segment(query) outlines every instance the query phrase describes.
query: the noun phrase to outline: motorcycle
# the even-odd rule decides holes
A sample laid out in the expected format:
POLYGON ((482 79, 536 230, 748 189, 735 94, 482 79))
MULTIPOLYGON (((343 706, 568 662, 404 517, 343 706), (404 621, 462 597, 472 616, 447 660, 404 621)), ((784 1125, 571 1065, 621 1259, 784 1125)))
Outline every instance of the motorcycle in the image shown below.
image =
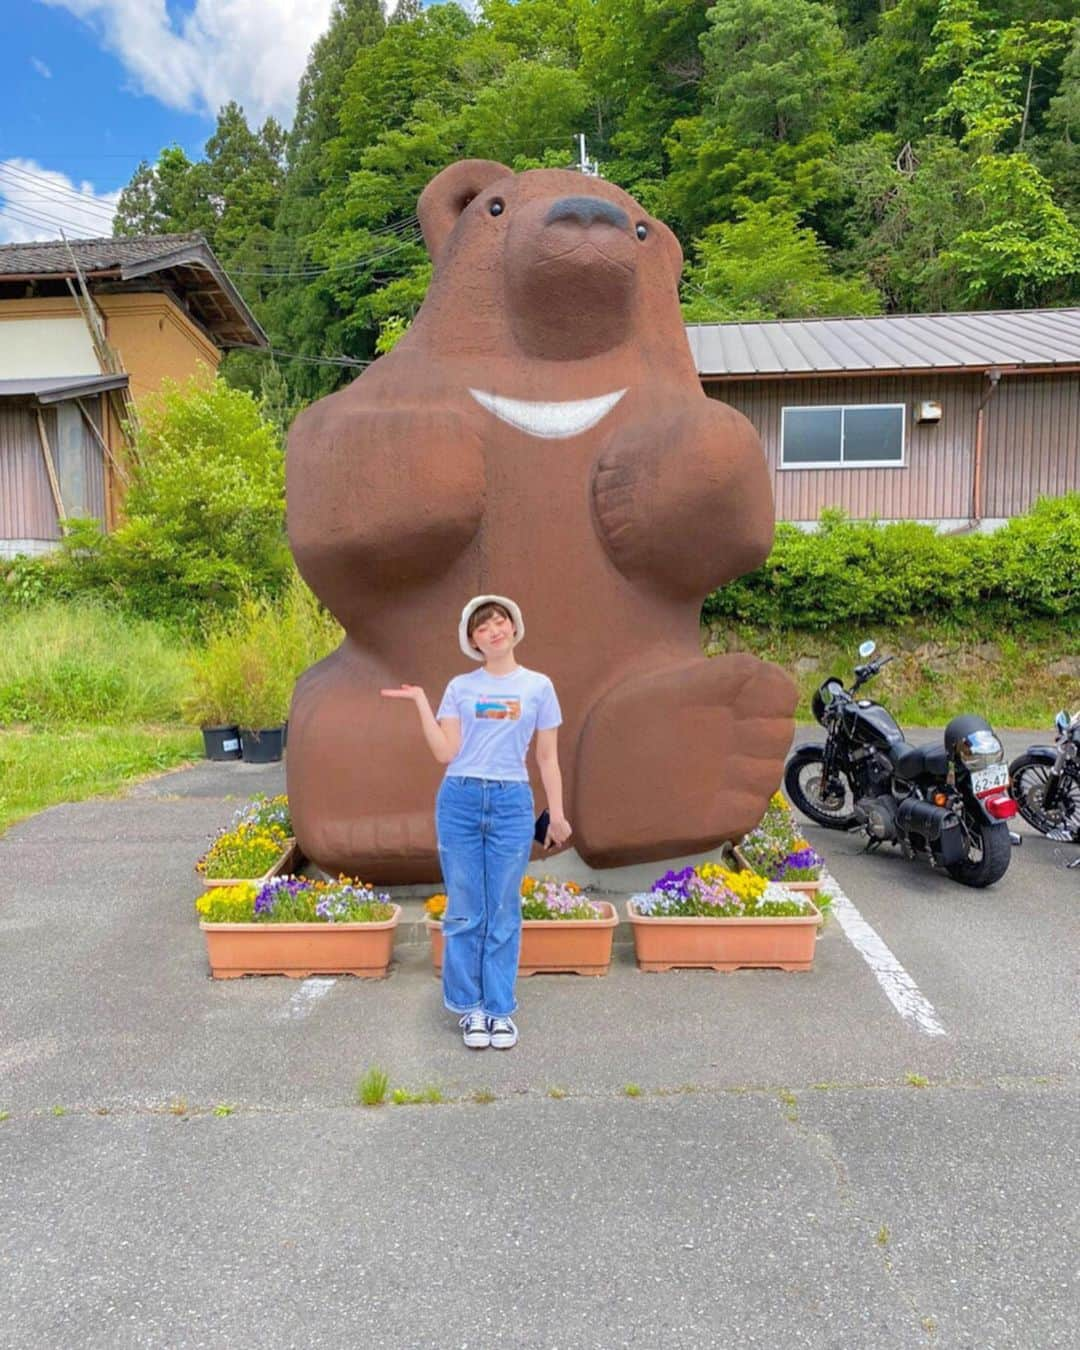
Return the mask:
POLYGON ((1034 745, 1010 763, 1011 793, 1023 818, 1038 831, 1059 842, 1080 843, 1080 709, 1070 718, 1065 711, 1057 713, 1055 747, 1034 745))
POLYGON ((907 742, 899 725, 883 706, 857 694, 894 656, 871 660, 877 645, 869 640, 860 646, 854 682, 849 690, 838 677, 830 677, 817 690, 812 701, 814 717, 826 729, 825 743, 800 746, 787 761, 784 782, 790 801, 812 820, 828 829, 865 831, 868 852, 887 842, 899 845, 906 858, 921 857, 962 884, 982 888, 1000 880, 1009 866, 1012 844, 1020 840, 1005 823, 1017 813, 1017 804, 1008 793, 1009 773, 1002 745, 987 721, 976 715, 958 715, 945 729, 943 745, 914 746, 907 742))

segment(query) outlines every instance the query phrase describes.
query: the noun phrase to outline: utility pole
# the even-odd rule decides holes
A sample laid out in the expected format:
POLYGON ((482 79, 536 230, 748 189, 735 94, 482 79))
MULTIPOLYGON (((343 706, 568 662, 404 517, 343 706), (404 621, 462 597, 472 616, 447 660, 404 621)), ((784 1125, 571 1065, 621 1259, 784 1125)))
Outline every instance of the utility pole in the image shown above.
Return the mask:
POLYGON ((577 137, 579 148, 579 161, 578 168, 580 172, 588 176, 600 176, 598 164, 594 161, 589 160, 587 156, 586 138, 584 133, 579 133, 577 137))

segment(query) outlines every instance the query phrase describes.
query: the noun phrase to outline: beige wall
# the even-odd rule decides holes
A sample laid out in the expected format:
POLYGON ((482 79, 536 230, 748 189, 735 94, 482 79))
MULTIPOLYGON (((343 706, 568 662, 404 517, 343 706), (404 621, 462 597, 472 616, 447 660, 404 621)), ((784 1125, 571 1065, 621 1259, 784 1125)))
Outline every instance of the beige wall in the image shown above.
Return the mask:
MULTIPOLYGON (((222 352, 165 292, 94 294, 94 299, 105 320, 106 335, 130 377, 130 391, 137 407, 155 398, 165 378, 182 382, 194 376, 210 381, 218 368, 222 352)), ((43 333, 63 336, 65 353, 74 343, 74 351, 90 339, 74 299, 61 297, 0 300, 0 352, 19 349, 24 339, 40 357, 40 365, 32 370, 6 371, 0 363, 0 379, 24 375, 97 374, 96 358, 83 370, 54 369, 39 339, 43 333)), ((107 464, 106 469, 106 526, 112 529, 121 515, 122 485, 107 464)), ((117 418, 111 408, 105 420, 104 436, 111 451, 122 460, 124 443, 117 418)))
POLYGON ((70 299, 51 298, 0 301, 0 379, 96 374, 99 368, 87 327, 70 299))

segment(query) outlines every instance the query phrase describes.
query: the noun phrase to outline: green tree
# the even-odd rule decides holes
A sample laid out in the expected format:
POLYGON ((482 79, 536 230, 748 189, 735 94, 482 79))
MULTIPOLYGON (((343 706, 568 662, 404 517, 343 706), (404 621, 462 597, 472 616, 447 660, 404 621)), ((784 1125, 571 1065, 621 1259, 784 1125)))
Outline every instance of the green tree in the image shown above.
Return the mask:
POLYGON ((865 278, 837 276, 830 268, 827 248, 811 229, 800 226, 794 212, 778 212, 763 206, 754 206, 741 221, 711 226, 693 245, 694 263, 685 271, 683 315, 688 321, 753 320, 851 314, 875 314, 881 311, 881 297, 865 278))
POLYGON ((973 307, 1054 305, 1075 302, 1080 295, 1080 229, 1052 199, 1051 185, 1025 155, 1018 152, 1008 156, 982 156, 976 164, 976 176, 969 193, 979 208, 979 224, 960 233, 943 256, 943 262, 955 268, 965 285, 965 301, 973 307))

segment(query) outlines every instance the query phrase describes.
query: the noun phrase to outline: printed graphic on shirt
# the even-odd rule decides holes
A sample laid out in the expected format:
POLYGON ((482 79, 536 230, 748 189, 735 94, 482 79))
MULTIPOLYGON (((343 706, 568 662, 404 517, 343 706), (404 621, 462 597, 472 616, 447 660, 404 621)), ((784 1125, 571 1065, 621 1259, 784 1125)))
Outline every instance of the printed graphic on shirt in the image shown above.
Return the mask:
POLYGON ((477 720, 519 720, 521 716, 521 699, 517 697, 484 696, 475 702, 475 716, 477 720))

